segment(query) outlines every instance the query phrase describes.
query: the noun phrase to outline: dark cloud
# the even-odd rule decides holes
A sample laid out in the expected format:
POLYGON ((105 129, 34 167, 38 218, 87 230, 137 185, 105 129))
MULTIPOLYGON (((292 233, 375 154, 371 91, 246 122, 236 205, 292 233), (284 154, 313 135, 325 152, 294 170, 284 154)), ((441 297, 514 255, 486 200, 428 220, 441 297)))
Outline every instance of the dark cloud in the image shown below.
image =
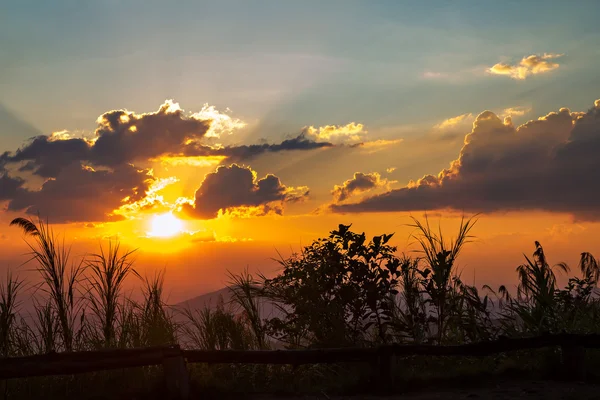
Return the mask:
POLYGON ((137 114, 121 110, 107 112, 98 119, 99 126, 96 132, 97 139, 91 148, 91 161, 97 165, 113 166, 138 160, 145 160, 166 154, 179 153, 188 141, 198 140, 204 137, 210 127, 210 120, 199 120, 192 116, 187 118, 181 109, 172 102, 168 101, 160 107, 158 111, 153 113, 137 114))
POLYGON ((339 212, 409 211, 416 210, 451 209, 472 212, 488 212, 504 210, 539 210, 570 213, 579 219, 600 220, 600 205, 597 200, 600 193, 600 101, 596 101, 594 107, 586 113, 571 112, 566 108, 515 128, 510 120, 503 121, 492 112, 486 111, 478 116, 457 160, 436 176, 429 175, 402 188, 368 198, 358 203, 332 206, 333 210, 339 212))
POLYGON ((333 147, 333 144, 328 142, 317 142, 307 138, 304 132, 296 137, 282 141, 281 143, 275 144, 262 143, 260 144, 231 146, 216 148, 206 145, 202 145, 194 144, 188 145, 184 151, 184 155, 189 156, 220 156, 227 157, 227 162, 235 162, 246 161, 265 153, 274 152, 300 150, 310 150, 333 147))
POLYGON ((167 100, 156 112, 138 114, 123 110, 115 110, 105 113, 99 117, 94 139, 72 138, 61 136, 37 135, 14 153, 6 152, 0 156, 0 166, 10 163, 21 163, 20 171, 31 171, 35 174, 47 178, 57 176, 62 169, 73 163, 83 162, 95 166, 112 167, 156 158, 162 156, 226 156, 229 162, 244 161, 265 153, 298 150, 310 150, 334 146, 327 142, 317 142, 307 137, 305 132, 295 137, 276 144, 262 144, 215 147, 200 143, 210 129, 212 121, 196 114, 186 116, 176 103, 167 100))
POLYGON ((24 182, 21 178, 14 178, 9 176, 5 173, 2 172, 2 168, 0 166, 0 201, 8 200, 14 197, 21 187, 23 186, 24 182))
POLYGON ((364 192, 384 185, 388 182, 381 178, 380 174, 376 173, 368 173, 356 172, 352 179, 345 180, 342 185, 335 185, 331 193, 333 194, 335 202, 341 202, 349 198, 354 194, 364 192))
MULTIPOLYGON (((115 110, 104 113, 97 120, 98 125, 93 138, 71 138, 67 132, 59 132, 48 136, 37 134, 15 152, 0 153, 0 201, 9 200, 8 210, 48 216, 55 222, 80 221, 102 221, 118 218, 113 211, 124 205, 136 206, 142 210, 155 206, 156 202, 137 202, 144 197, 148 185, 147 181, 153 179, 146 170, 136 169, 134 165, 164 156, 224 156, 229 162, 246 160, 264 153, 291 150, 307 150, 330 147, 331 143, 317 143, 302 134, 277 144, 263 144, 222 147, 214 147, 200 143, 208 137, 218 137, 217 131, 227 131, 234 126, 244 125, 240 121, 226 119, 210 106, 198 114, 185 114, 173 101, 166 101, 157 111, 139 114, 124 110, 115 110), (39 191, 25 189, 25 180, 13 176, 16 170, 34 174, 47 180, 39 191)), ((240 200, 230 199, 218 207, 225 209, 239 205, 260 206, 264 212, 274 212, 282 208, 267 202, 278 201, 293 201, 293 190, 282 185, 276 177, 270 175, 254 183, 257 189, 249 189, 240 200)), ((205 200, 219 202, 215 194, 219 189, 212 186, 205 200)), ((210 205, 199 205, 196 214, 203 215, 210 212, 210 205)))
POLYGON ((90 154, 90 150, 89 143, 82 139, 53 140, 48 136, 41 135, 31 139, 28 144, 17 150, 14 154, 4 153, 0 158, 7 162, 26 162, 20 169, 22 171, 32 171, 37 175, 48 178, 57 176, 62 169, 70 164, 88 159, 90 154))
POLYGON ((24 170, 33 170, 35 174, 45 177, 54 177, 65 167, 75 162, 85 161, 96 166, 105 166, 112 167, 160 156, 166 154, 180 152, 188 141, 198 140, 204 137, 210 126, 210 120, 199 120, 192 116, 186 117, 181 109, 173 102, 167 101, 155 112, 138 114, 123 110, 116 110, 105 113, 99 117, 94 141, 81 138, 58 138, 42 135, 37 136, 13 154, 6 153, 2 157, 3 162, 26 162, 22 168, 24 170))
POLYGON ((265 214, 271 212, 281 213, 281 204, 302 200, 308 196, 308 191, 307 187, 295 188, 287 187, 281 183, 280 179, 274 175, 269 174, 262 178, 257 180, 256 173, 249 168, 240 166, 235 163, 230 166, 219 166, 215 172, 207 174, 204 180, 196 192, 193 205, 184 207, 184 211, 193 216, 203 219, 215 218, 220 210, 227 211, 242 207, 257 207, 259 210, 252 210, 251 213, 265 214), (277 201, 278 205, 272 204, 277 201))
MULTIPOLYGON (((119 215, 114 214, 114 210, 125 204, 134 202, 143 198, 149 185, 153 180, 148 170, 139 170, 130 165, 119 166, 112 170, 96 170, 73 163, 67 167, 63 168, 56 178, 47 180, 37 192, 19 187, 9 196, 8 211, 23 211, 29 214, 38 214, 49 217, 54 223, 94 221, 106 221, 122 219, 119 215)), ((0 188, 2 188, 2 181, 0 177, 0 188)))

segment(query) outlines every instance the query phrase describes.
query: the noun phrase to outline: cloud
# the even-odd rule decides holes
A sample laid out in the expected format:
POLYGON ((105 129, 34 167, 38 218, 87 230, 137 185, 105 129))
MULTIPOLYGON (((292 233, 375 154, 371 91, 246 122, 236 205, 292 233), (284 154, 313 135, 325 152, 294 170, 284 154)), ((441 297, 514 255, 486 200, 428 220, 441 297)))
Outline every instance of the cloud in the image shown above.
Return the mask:
POLYGON ((330 142, 336 144, 346 144, 357 143, 363 140, 365 136, 368 133, 363 124, 352 122, 345 125, 328 125, 317 128, 310 126, 304 128, 303 132, 307 138, 311 138, 318 142, 330 142))
POLYGON ((390 147, 401 143, 405 140, 402 139, 380 139, 376 140, 368 141, 358 143, 350 146, 352 147, 356 147, 364 149, 368 153, 366 154, 371 154, 390 147))
POLYGON ((435 125, 435 128, 442 130, 453 128, 459 125, 466 123, 471 123, 473 118, 473 113, 465 113, 445 120, 439 124, 435 125))
POLYGON ((600 206, 597 200, 600 195, 600 134, 600 99, 587 113, 573 112, 565 108, 515 128, 512 124, 506 124, 494 113, 486 111, 478 115, 458 157, 448 168, 435 175, 427 175, 415 182, 411 182, 405 187, 367 198, 357 203, 331 206, 332 210, 339 212, 366 212, 432 210, 448 209, 471 212, 487 212, 517 210, 537 210, 568 213, 581 220, 600 220, 600 206))
POLYGON ((191 117, 198 120, 211 121, 209 130, 206 133, 206 137, 211 137, 218 138, 225 134, 230 135, 236 130, 246 127, 248 125, 239 119, 233 118, 227 114, 225 114, 231 111, 227 108, 224 113, 219 112, 215 107, 207 104, 204 104, 203 108, 198 112, 193 114, 191 117))
POLYGON ((428 79, 439 79, 443 78, 448 77, 448 74, 446 73, 430 71, 427 71, 422 74, 422 76, 423 78, 428 79))
POLYGON ((113 212, 124 204, 139 201, 144 197, 149 186, 154 179, 146 169, 138 169, 130 165, 124 165, 111 170, 96 170, 73 162, 67 167, 63 168, 55 178, 47 180, 42 186, 40 190, 30 190, 20 187, 12 195, 8 204, 8 211, 24 211, 28 214, 38 214, 49 217, 53 223, 77 222, 94 222, 118 220, 124 218, 113 212))
MULTIPOLYGON (((304 133, 275 144, 263 143, 254 145, 222 146, 206 144, 205 140, 228 134, 246 125, 241 121, 219 112, 213 107, 205 105, 199 113, 185 113, 177 103, 167 99, 155 112, 137 113, 125 110, 111 110, 97 118, 97 128, 92 137, 65 131, 54 132, 50 135, 36 135, 16 151, 0 153, 0 201, 8 201, 8 210, 35 214, 39 212, 57 222, 92 222, 118 219, 136 212, 172 207, 150 189, 155 179, 146 167, 153 161, 170 165, 209 166, 221 163, 247 160, 264 153, 299 150, 309 150, 332 147, 332 143, 315 141, 304 133), (44 182, 38 191, 20 176, 30 174, 43 178, 44 182)), ((292 201, 292 189, 283 187, 286 195, 279 201, 292 201)), ((259 181, 262 186, 273 181, 274 177, 269 176, 259 181)), ((267 193, 263 188, 254 195, 267 193)), ((267 209, 261 202, 260 207, 267 209)))
POLYGON ((498 63, 487 69, 487 72, 491 74, 502 75, 508 76, 514 79, 523 80, 529 76, 548 72, 559 68, 559 64, 550 60, 562 57, 562 54, 550 54, 546 53, 542 55, 532 55, 522 58, 518 64, 498 63))
POLYGON ((168 203, 159 192, 163 190, 166 187, 180 181, 175 177, 170 177, 166 178, 156 178, 151 181, 149 181, 143 197, 134 200, 129 197, 128 201, 116 210, 115 209, 115 214, 125 217, 133 217, 138 216, 142 213, 151 213, 172 211, 173 207, 173 204, 168 203))
POLYGON ((0 201, 8 200, 14 197, 24 184, 25 182, 20 178, 15 178, 8 176, 8 174, 2 172, 2 170, 0 167, 0 201))
POLYGON ((517 116, 522 116, 531 111, 531 108, 521 107, 515 107, 513 108, 508 108, 503 110, 502 114, 500 114, 500 116, 504 117, 504 124, 507 125, 512 126, 513 124, 512 117, 517 116))
MULTIPOLYGON (((305 132, 276 144, 265 143, 252 145, 222 146, 213 146, 202 142, 205 138, 218 137, 222 134, 229 134, 236 129, 245 126, 243 122, 216 111, 214 107, 205 105, 199 113, 186 115, 176 102, 167 100, 157 111, 139 114, 124 110, 115 110, 104 113, 97 119, 98 125, 93 138, 74 137, 67 131, 56 132, 51 135, 38 135, 14 153, 6 152, 0 156, 0 166, 18 162, 20 171, 31 171, 35 174, 45 178, 55 177, 64 168, 75 162, 80 162, 94 166, 113 167, 125 164, 166 159, 181 164, 193 164, 182 159, 190 157, 217 157, 228 158, 230 162, 244 161, 265 153, 298 150, 309 150, 332 147, 332 142, 317 142, 305 132)), ((319 130, 324 136, 337 135, 330 125, 319 130)), ((351 124, 339 131, 357 135, 357 127, 352 128, 351 124)))
POLYGON ((219 211, 228 212, 234 212, 240 208, 247 208, 243 214, 250 212, 254 215, 264 215, 271 212, 281 213, 281 204, 304 200, 308 195, 308 188, 304 187, 293 188, 284 186, 276 175, 268 174, 263 178, 257 179, 256 172, 246 167, 233 164, 229 166, 219 166, 215 172, 207 174, 199 187, 191 204, 184 204, 182 208, 187 214, 202 219, 210 219, 218 216, 219 211))
MULTIPOLYGON (((444 140, 453 140, 463 136, 467 126, 470 128, 475 120, 475 116, 471 113, 467 113, 449 118, 434 126, 433 128, 443 132, 443 134, 437 138, 444 140)), ((523 107, 513 107, 504 109, 501 113, 497 114, 504 118, 505 124, 509 125, 512 124, 512 117, 522 116, 531 111, 531 108, 523 107)))
POLYGON ((532 108, 524 107, 511 107, 503 110, 502 116, 506 117, 508 116, 512 117, 513 116, 522 116, 530 112, 532 108))
POLYGON ((15 154, 5 153, 0 157, 5 163, 13 163, 26 162, 18 169, 21 171, 31 171, 35 174, 45 178, 56 177, 62 169, 74 163, 89 159, 90 151, 90 143, 83 139, 77 138, 61 140, 57 140, 51 136, 47 136, 42 135, 34 138, 25 146, 17 150, 15 154))
POLYGON ((160 162, 164 165, 171 166, 182 166, 182 165, 194 167, 209 167, 218 165, 228 157, 222 156, 215 156, 207 155, 205 156, 164 156, 160 158, 155 159, 151 159, 151 161, 156 162, 160 162))
POLYGON ((190 144, 184 150, 185 157, 222 157, 230 162, 237 162, 246 161, 266 153, 275 152, 301 150, 305 151, 333 147, 334 145, 328 142, 317 142, 307 137, 307 133, 303 132, 297 136, 283 141, 277 144, 273 144, 265 143, 249 145, 242 145, 221 147, 198 144, 190 144))
POLYGON ((387 184, 387 180, 382 178, 378 172, 368 173, 356 172, 352 179, 345 180, 342 185, 335 185, 331 193, 334 197, 334 201, 341 202, 356 194, 368 191, 375 188, 383 186, 387 184))
POLYGON ((123 110, 118 110, 107 112, 98 118, 99 127, 96 131, 96 140, 91 148, 90 160, 97 165, 114 166, 138 160, 145 160, 165 154, 174 154, 179 153, 186 143, 196 141, 206 136, 211 124, 211 120, 197 119, 194 115, 186 117, 179 105, 168 99, 156 112, 138 114, 123 110))
POLYGON ((51 136, 39 135, 13 154, 7 152, 1 157, 4 163, 26 162, 20 169, 34 171, 34 173, 43 177, 54 177, 64 168, 75 162, 86 162, 96 166, 112 167, 149 159, 172 153, 179 153, 189 143, 202 139, 211 127, 212 119, 199 119, 207 114, 186 116, 177 103, 168 100, 155 112, 139 114, 125 110, 115 110, 104 113, 97 119, 98 127, 93 138, 73 138, 66 132, 55 133, 51 136))

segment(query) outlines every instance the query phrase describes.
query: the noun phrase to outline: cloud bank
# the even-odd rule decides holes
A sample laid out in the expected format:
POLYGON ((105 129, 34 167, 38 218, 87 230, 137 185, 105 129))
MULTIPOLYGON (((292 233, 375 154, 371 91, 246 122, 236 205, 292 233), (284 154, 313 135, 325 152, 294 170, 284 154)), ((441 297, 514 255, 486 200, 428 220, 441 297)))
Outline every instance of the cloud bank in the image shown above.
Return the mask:
POLYGON ((569 213, 579 220, 600 220, 600 206, 597 200, 600 192, 600 100, 587 112, 573 112, 565 108, 517 127, 503 121, 494 113, 486 111, 478 115, 457 159, 436 175, 428 175, 403 187, 350 204, 333 204, 330 209, 337 212, 378 212, 447 209, 470 212, 487 212, 517 210, 538 210, 569 213))

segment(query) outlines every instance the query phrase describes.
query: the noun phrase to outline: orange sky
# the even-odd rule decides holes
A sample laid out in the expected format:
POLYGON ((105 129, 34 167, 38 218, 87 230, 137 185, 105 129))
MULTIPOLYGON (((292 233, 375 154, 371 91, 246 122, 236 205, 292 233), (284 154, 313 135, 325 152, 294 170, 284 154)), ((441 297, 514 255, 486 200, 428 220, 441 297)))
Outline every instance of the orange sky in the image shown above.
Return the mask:
MULTIPOLYGON (((509 115, 523 119, 529 109, 463 114, 425 126, 397 128, 388 137, 357 122, 343 126, 305 127, 298 139, 316 148, 281 150, 276 143, 256 156, 231 160, 236 151, 259 151, 241 144, 250 129, 245 122, 206 106, 202 114, 184 114, 177 103, 166 102, 159 111, 118 117, 126 136, 118 136, 121 131, 100 121, 96 134, 81 137, 65 131, 27 143, 17 152, 5 154, 5 178, 21 185, 4 203, 6 210, 0 214, 0 266, 31 276, 20 264, 26 260, 23 238, 17 228, 9 227, 10 220, 42 208, 54 226, 72 245, 75 259, 97 250, 100 244, 116 238, 129 249, 137 249, 137 270, 148 275, 165 268, 170 301, 176 302, 226 285, 226 271, 237 272, 245 268, 271 275, 277 271, 277 254, 287 255, 336 228, 339 223, 353 224, 354 229, 372 235, 395 232, 394 244, 402 251, 413 251, 411 215, 422 219, 427 211, 433 224, 441 223, 447 236, 454 234, 464 210, 466 217, 480 213, 474 232, 477 241, 468 245, 460 260, 463 277, 479 286, 515 283, 514 268, 523 261, 523 253, 530 254, 535 240, 542 241, 551 260, 576 265, 579 252, 600 253, 595 237, 600 232, 592 209, 569 205, 579 198, 575 195, 553 204, 520 185, 519 174, 527 174, 530 167, 518 166, 508 182, 503 177, 512 164, 500 167, 514 152, 529 151, 527 145, 543 152, 544 142, 530 142, 530 135, 545 135, 563 146, 561 138, 592 125, 600 102, 587 114, 562 110, 516 126, 509 115), (175 133, 179 123, 203 124, 182 136, 180 147, 196 142, 194 130, 198 128, 212 155, 188 155, 187 147, 167 153, 147 141, 161 140, 171 146, 164 135, 175 133), (112 163, 113 153, 93 157, 104 136, 120 139, 117 155, 134 139, 141 147, 131 147, 129 170, 112 163), (90 161, 76 161, 68 167, 60 166, 65 157, 75 157, 73 152, 62 153, 59 146, 83 143, 90 161), (516 185, 514 191, 526 189, 523 193, 484 192, 495 179, 498 185, 516 185), (46 170, 17 170, 28 158, 36 168, 59 168, 59 174, 43 176, 46 170), (128 173, 145 186, 143 190, 116 185, 128 173), (470 169, 474 159, 487 162, 485 175, 470 169), (29 208, 17 209, 18 200, 32 202, 29 208), (402 133, 421 130, 419 137, 402 133), (157 118, 151 125, 145 122, 148 118, 157 118), (38 145, 43 149, 28 155, 38 145)), ((540 169, 534 179, 555 179, 540 169)), ((589 190, 582 190, 581 196, 589 196, 589 190)), ((547 162, 543 157, 536 165, 547 162)))
MULTIPOLYGON (((388 232, 396 232, 393 242, 401 251, 414 249, 410 235, 413 229, 407 226, 411 221, 408 213, 382 213, 377 214, 344 216, 334 215, 320 216, 262 217, 260 224, 251 219, 228 221, 212 221, 204 226, 219 233, 223 241, 194 242, 184 236, 167 239, 137 237, 127 230, 128 223, 115 223, 89 229, 78 225, 60 225, 54 228, 63 233, 72 244, 74 258, 96 250, 105 237, 119 232, 123 245, 130 249, 139 248, 136 258, 138 271, 151 276, 155 270, 165 269, 170 302, 177 302, 221 287, 227 283, 226 271, 242 271, 246 266, 252 271, 260 271, 271 276, 279 266, 272 259, 278 257, 277 251, 286 256, 315 238, 324 236, 339 223, 353 223, 354 228, 372 235, 388 232), (240 241, 241 237, 252 241, 240 241), (237 238, 238 242, 228 241, 237 238)), ((480 285, 512 284, 516 282, 515 267, 524 261, 522 253, 531 254, 534 240, 540 240, 552 262, 567 261, 574 269, 581 251, 600 252, 595 238, 600 233, 597 224, 572 224, 569 217, 544 213, 512 213, 504 215, 481 216, 473 232, 477 237, 473 243, 468 244, 459 261, 465 280, 480 285)), ((3 214, 2 223, 2 264, 25 277, 33 277, 27 266, 19 267, 26 259, 22 235, 16 228, 6 228, 8 221, 3 214)), ((449 234, 454 232, 459 220, 458 216, 432 214, 430 218, 433 223, 441 222, 449 234)), ((422 217, 423 213, 412 213, 417 217, 422 217)))
POLYGON ((164 267, 171 301, 178 301, 224 286, 227 270, 276 271, 276 254, 289 255, 344 223, 371 236, 395 231, 394 243, 403 251, 410 251, 410 215, 421 219, 427 210, 434 224, 441 222, 447 235, 453 235, 461 215, 481 214, 474 231, 478 242, 469 244, 459 260, 465 279, 492 285, 515 283, 515 268, 540 240, 551 260, 575 265, 582 250, 599 256, 600 207, 600 106, 598 1, 577 8, 568 3, 506 2, 499 7, 478 1, 420 3, 356 1, 254 1, 187 2, 174 7, 168 2, 120 2, 117 13, 112 2, 53 2, 47 5, 10 2, 3 10, 0 73, 0 274, 9 269, 33 277, 22 264, 27 249, 20 231, 8 224, 14 217, 42 215, 72 244, 75 258, 93 252, 110 238, 117 238, 129 249, 137 248, 137 268, 145 274, 164 267))

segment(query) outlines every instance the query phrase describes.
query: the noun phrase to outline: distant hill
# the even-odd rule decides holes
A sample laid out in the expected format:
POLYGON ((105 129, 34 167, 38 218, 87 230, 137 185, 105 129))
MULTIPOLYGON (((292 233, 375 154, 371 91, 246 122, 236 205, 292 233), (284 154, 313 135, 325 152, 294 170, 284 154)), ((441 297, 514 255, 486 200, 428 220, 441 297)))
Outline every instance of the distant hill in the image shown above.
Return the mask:
POLYGON ((215 309, 218 303, 222 300, 226 305, 230 302, 232 298, 232 293, 230 288, 226 287, 221 289, 203 294, 176 304, 172 307, 179 308, 202 309, 206 307, 210 307, 211 309, 215 309))
MULTIPOLYGON (((215 291, 207 293, 201 295, 176 304, 172 306, 175 310, 189 309, 192 310, 200 310, 207 307, 213 310, 217 308, 217 306, 221 301, 227 309, 230 307, 234 313, 238 311, 235 304, 232 303, 233 294, 230 288, 226 287, 215 291)), ((279 316, 280 318, 282 316, 281 312, 269 302, 263 301, 259 310, 262 318, 271 318, 279 316)), ((184 322, 185 318, 176 311, 175 316, 176 321, 184 322)))

